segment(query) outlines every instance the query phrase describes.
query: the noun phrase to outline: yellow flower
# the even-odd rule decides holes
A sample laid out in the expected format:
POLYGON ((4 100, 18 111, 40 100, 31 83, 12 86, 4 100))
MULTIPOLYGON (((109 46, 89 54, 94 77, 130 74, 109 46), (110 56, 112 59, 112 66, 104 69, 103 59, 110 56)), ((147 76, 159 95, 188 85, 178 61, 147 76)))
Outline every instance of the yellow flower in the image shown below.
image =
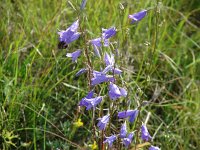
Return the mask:
POLYGON ((98 147, 95 140, 94 143, 91 145, 88 146, 93 150, 98 150, 98 147))
POLYGON ((74 122, 74 126, 78 128, 79 127, 83 126, 83 123, 79 117, 78 121, 74 122))

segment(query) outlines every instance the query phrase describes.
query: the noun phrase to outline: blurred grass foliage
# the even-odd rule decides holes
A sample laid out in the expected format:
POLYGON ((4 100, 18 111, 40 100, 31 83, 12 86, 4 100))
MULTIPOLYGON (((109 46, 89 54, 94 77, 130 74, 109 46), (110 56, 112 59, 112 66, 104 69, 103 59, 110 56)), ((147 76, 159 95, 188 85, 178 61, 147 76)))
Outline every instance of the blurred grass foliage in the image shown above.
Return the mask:
MULTIPOLYGON (((78 18, 78 11, 82 0, 56 1, 58 0, 1 0, 0 5, 0 117, 0 149, 74 149, 71 147, 81 147, 95 143, 90 139, 91 135, 91 112, 85 112, 77 117, 77 104, 87 92, 87 84, 84 75, 78 79, 74 79, 74 75, 80 68, 84 67, 85 60, 83 56, 79 59, 77 64, 73 64, 70 60, 65 57, 66 51, 57 49, 58 37, 57 33, 58 29, 65 29, 74 21, 78 18), (73 123, 77 121, 80 116, 83 123, 82 127, 74 129, 73 123), (12 133, 7 135, 12 137, 5 137, 5 133, 12 133)), ((101 32, 101 28, 108 28, 111 26, 116 26, 118 30, 117 36, 112 39, 118 42, 113 46, 118 47, 120 55, 117 61, 124 73, 122 78, 129 90, 129 97, 132 102, 131 107, 135 107, 135 99, 144 99, 152 102, 143 108, 142 114, 145 118, 148 110, 152 113, 148 123, 150 132, 153 137, 154 142, 164 150, 173 150, 200 149, 200 67, 198 67, 200 62, 200 34, 199 30, 200 22, 200 1, 196 0, 191 1, 179 0, 142 0, 138 1, 126 0, 88 0, 86 7, 82 15, 85 19, 80 25, 85 27, 85 31, 88 40, 99 36, 101 32), (150 9, 147 16, 140 22, 130 26, 127 16, 143 9, 150 9), (158 12, 151 8, 155 8, 158 1, 158 12), (138 97, 142 91, 145 93, 142 97, 138 97)), ((84 40, 81 38, 70 45, 67 51, 74 51, 75 49, 84 47, 84 40)), ((100 68, 101 60, 92 57, 95 68, 100 68)), ((92 47, 89 54, 93 53, 92 47)))

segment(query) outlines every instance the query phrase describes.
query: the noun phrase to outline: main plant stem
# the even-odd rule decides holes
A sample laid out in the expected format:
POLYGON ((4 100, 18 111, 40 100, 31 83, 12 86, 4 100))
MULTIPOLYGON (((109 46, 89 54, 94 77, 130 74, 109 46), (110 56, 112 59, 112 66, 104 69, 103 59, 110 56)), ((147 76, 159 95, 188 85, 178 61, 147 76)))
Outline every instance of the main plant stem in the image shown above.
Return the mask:
MULTIPOLYGON (((82 26, 80 26, 80 31, 82 34, 84 42, 84 46, 85 46, 84 50, 84 54, 86 58, 87 62, 86 64, 87 66, 88 71, 87 73, 88 85, 88 89, 90 92, 92 88, 91 84, 92 72, 93 68, 92 70, 92 64, 90 59, 89 54, 87 43, 87 39, 86 34, 84 31, 85 27, 84 25, 82 29, 82 26)), ((95 133, 96 132, 94 120, 95 118, 95 111, 93 108, 92 116, 92 120, 93 136, 94 140, 97 141, 95 133)), ((79 14, 78 12, 79 22, 82 19, 83 21, 84 19, 83 15, 82 18, 81 17, 81 14, 83 14, 82 11, 79 14)))

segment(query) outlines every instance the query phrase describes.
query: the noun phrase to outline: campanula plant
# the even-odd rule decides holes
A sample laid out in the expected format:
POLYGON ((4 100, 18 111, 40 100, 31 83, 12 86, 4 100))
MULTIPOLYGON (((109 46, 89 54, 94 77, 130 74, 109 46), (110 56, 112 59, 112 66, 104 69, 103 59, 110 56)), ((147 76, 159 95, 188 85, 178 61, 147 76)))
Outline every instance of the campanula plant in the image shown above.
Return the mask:
MULTIPOLYGON (((123 71, 118 65, 116 59, 116 54, 112 52, 113 48, 112 41, 116 34, 118 34, 116 27, 112 26, 112 27, 106 29, 102 27, 102 31, 100 35, 93 39, 86 39, 85 36, 80 37, 85 39, 85 45, 86 44, 89 45, 93 48, 95 56, 99 56, 101 69, 95 68, 96 67, 90 54, 92 54, 90 49, 88 49, 89 46, 83 47, 80 45, 79 49, 71 53, 67 53, 66 57, 71 57, 73 62, 77 62, 79 56, 83 53, 87 61, 85 68, 81 68, 75 75, 77 77, 87 72, 89 90, 87 95, 81 99, 78 105, 90 112, 91 111, 93 115, 91 120, 93 128, 93 139, 96 144, 97 141, 99 149, 122 147, 119 149, 128 148, 134 145, 137 147, 138 141, 136 138, 141 137, 141 143, 149 141, 152 139, 147 129, 146 124, 141 124, 141 122, 138 123, 138 117, 140 117, 141 109, 141 105, 136 106, 136 108, 121 107, 119 104, 124 101, 127 102, 129 93, 127 89, 124 85, 120 79, 123 75, 123 71), (107 92, 100 92, 103 86, 107 88, 107 92), (113 124, 112 121, 118 122, 118 124, 113 124), (140 125, 141 130, 137 129, 140 125), (105 46, 108 49, 104 49, 105 46), (103 56, 103 60, 101 59, 103 56)), ((81 35, 84 35, 83 30, 79 32, 79 22, 83 21, 79 15, 79 19, 73 23, 70 27, 65 30, 58 31, 60 42, 64 42, 65 44, 69 44, 77 40, 81 35)), ((147 10, 144 10, 127 16, 131 21, 132 24, 141 21, 147 14, 147 10)), ((87 0, 83 0, 80 8, 82 12, 86 5, 87 0)), ((148 147, 151 150, 158 149, 160 148, 153 146, 148 147)))

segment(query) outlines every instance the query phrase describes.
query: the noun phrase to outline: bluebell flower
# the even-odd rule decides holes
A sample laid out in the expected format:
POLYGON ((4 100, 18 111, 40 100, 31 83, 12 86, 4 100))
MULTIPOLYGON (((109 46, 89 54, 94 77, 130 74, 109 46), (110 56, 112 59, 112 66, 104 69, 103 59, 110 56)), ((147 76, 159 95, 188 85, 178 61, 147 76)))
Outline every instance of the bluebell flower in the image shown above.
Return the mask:
POLYGON ((78 32, 77 31, 79 24, 79 20, 76 21, 68 28, 66 30, 62 30, 59 32, 57 33, 61 36, 59 38, 60 42, 65 42, 65 44, 68 44, 76 40, 80 37, 80 33, 78 32))
POLYGON ((123 72, 119 69, 118 68, 114 68, 112 65, 108 65, 108 66, 106 66, 106 68, 102 72, 103 74, 106 74, 107 72, 109 72, 109 71, 113 73, 113 71, 114 71, 114 74, 121 74, 123 72), (113 70, 114 69, 114 70, 113 70))
POLYGON ((102 29, 102 36, 99 38, 97 38, 89 41, 92 43, 92 44, 98 46, 96 47, 100 47, 102 44, 102 42, 104 46, 107 47, 109 46, 109 38, 110 38, 116 34, 116 28, 114 27, 112 27, 108 29, 102 29))
POLYGON ((120 138, 125 138, 127 134, 127 131, 126 122, 121 126, 120 133, 120 138))
POLYGON ((99 46, 100 48, 102 44, 101 43, 101 38, 95 38, 97 39, 90 40, 90 42, 92 45, 94 49, 95 54, 99 57, 100 57, 99 46))
POLYGON ((107 66, 112 65, 110 66, 114 66, 115 61, 114 56, 114 54, 108 55, 110 54, 106 53, 105 52, 104 61, 106 65, 107 66))
POLYGON ((106 65, 106 68, 104 70, 108 71, 106 72, 111 71, 113 73, 114 71, 114 74, 120 74, 123 72, 119 69, 117 68, 114 68, 115 59, 114 58, 114 54, 108 55, 110 54, 106 53, 105 52, 104 61, 106 65), (109 70, 105 70, 108 68, 109 68, 109 70))
POLYGON ((147 13, 147 10, 142 10, 144 11, 141 11, 137 13, 130 15, 129 16, 130 19, 132 19, 132 22, 130 23, 134 23, 139 21, 145 17, 147 13))
POLYGON ((103 75, 106 75, 101 72, 94 70, 93 71, 93 76, 95 77, 103 75))
POLYGON ((147 141, 148 141, 153 137, 151 137, 145 124, 144 123, 141 127, 141 136, 142 140, 147 141))
POLYGON ((98 97, 87 99, 89 98, 85 98, 84 100, 84 104, 86 108, 87 106, 86 110, 88 110, 92 108, 92 107, 95 108, 102 100, 102 96, 98 96, 98 97))
POLYGON ((102 143, 108 143, 110 149, 112 147, 113 143, 116 139, 117 137, 114 135, 110 136, 105 138, 107 139, 102 143))
POLYGON ((102 36, 98 38, 93 39, 89 41, 93 46, 94 47, 95 55, 96 53, 98 57, 99 55, 99 47, 103 46, 102 45, 102 44, 106 47, 110 46, 109 45, 109 38, 115 35, 116 33, 116 28, 114 27, 112 27, 108 29, 102 29, 102 36))
POLYGON ((92 92, 91 90, 87 95, 87 96, 82 99, 79 104, 79 106, 85 106, 86 108, 86 110, 88 110, 92 108, 92 107, 95 108, 102 100, 102 96, 100 96, 93 98, 94 94, 93 90, 92 92))
POLYGON ((128 135, 129 136, 123 139, 123 144, 124 144, 126 148, 131 144, 134 134, 135 133, 131 133, 128 135))
POLYGON ((124 111, 118 112, 118 117, 121 118, 126 118, 131 116, 134 112, 134 110, 128 110, 124 111))
POLYGON ((114 27, 112 27, 108 29, 102 29, 102 33, 103 31, 102 35, 103 39, 108 39, 115 35, 116 33, 116 28, 114 27))
POLYGON ((100 57, 99 51, 99 47, 103 46, 102 45, 102 44, 106 47, 110 46, 109 45, 109 38, 115 35, 116 34, 116 30, 115 27, 112 27, 108 29, 102 29, 102 36, 98 38, 90 40, 89 42, 92 44, 96 55, 99 57, 100 57))
POLYGON ((152 146, 152 144, 149 148, 149 150, 160 150, 160 148, 155 146, 152 146))
POLYGON ((128 110, 120 112, 118 112, 118 116, 120 119, 125 118, 131 117, 129 119, 129 120, 132 124, 137 116, 138 112, 138 110, 136 109, 134 110, 128 110))
POLYGON ((114 68, 114 74, 121 74, 122 72, 123 71, 117 68, 114 68))
POLYGON ((93 45, 94 51, 96 56, 100 57, 101 58, 100 52, 98 47, 95 45, 93 45))
POLYGON ((116 85, 112 83, 110 83, 109 88, 109 95, 110 99, 115 100, 120 97, 123 96, 125 97, 127 94, 126 90, 122 88, 120 88, 116 85), (122 90, 122 94, 121 92, 122 90))
POLYGON ((85 68, 83 68, 79 70, 75 75, 77 77, 86 72, 88 70, 85 68))
POLYGON ((82 2, 80 8, 82 11, 84 9, 87 2, 87 0, 82 0, 82 2))
POLYGON ((108 65, 102 72, 104 74, 105 74, 113 69, 113 66, 112 65, 108 65))
POLYGON ((82 98, 82 99, 79 104, 79 106, 86 106, 86 108, 88 104, 89 103, 85 102, 85 98, 89 99, 93 98, 94 94, 94 91, 90 91, 87 95, 86 97, 82 98))
POLYGON ((127 91, 123 88, 119 88, 121 93, 121 96, 126 97, 127 95, 127 91))
POLYGON ((112 83, 110 83, 109 88, 109 95, 110 99, 115 100, 121 96, 121 93, 118 87, 116 87, 118 86, 112 83))
POLYGON ((107 47, 108 47, 110 43, 109 40, 110 39, 104 39, 103 42, 104 42, 104 46, 107 47))
POLYGON ((109 41, 109 37, 110 38, 116 34, 116 28, 114 27, 112 27, 108 29, 102 29, 102 39, 105 47, 108 47, 110 43, 109 41))
POLYGON ((93 71, 93 76, 94 76, 91 80, 91 85, 93 86, 104 82, 108 82, 108 81, 112 82, 116 79, 113 78, 113 76, 106 75, 101 72, 95 71, 93 71))
POLYGON ((75 21, 69 28, 69 30, 73 32, 77 32, 79 25, 79 20, 75 21))
POLYGON ((102 43, 101 45, 101 38, 98 38, 90 40, 90 42, 93 46, 94 45, 98 47, 101 47, 102 43))
POLYGON ((81 55, 81 50, 78 50, 72 53, 67 53, 66 55, 67 57, 71 57, 72 58, 72 62, 76 62, 78 57, 81 55))
POLYGON ((89 41, 93 46, 96 45, 94 46, 101 47, 102 45, 102 44, 106 47, 110 46, 109 45, 109 39, 104 39, 100 37, 98 38, 96 38, 89 41))
POLYGON ((136 109, 130 117, 129 120, 132 124, 134 122, 136 117, 137 117, 139 111, 137 110, 136 109))
POLYGON ((105 129, 110 117, 109 113, 108 115, 104 116, 103 117, 98 119, 99 121, 97 125, 100 131, 101 130, 105 130, 105 129))

